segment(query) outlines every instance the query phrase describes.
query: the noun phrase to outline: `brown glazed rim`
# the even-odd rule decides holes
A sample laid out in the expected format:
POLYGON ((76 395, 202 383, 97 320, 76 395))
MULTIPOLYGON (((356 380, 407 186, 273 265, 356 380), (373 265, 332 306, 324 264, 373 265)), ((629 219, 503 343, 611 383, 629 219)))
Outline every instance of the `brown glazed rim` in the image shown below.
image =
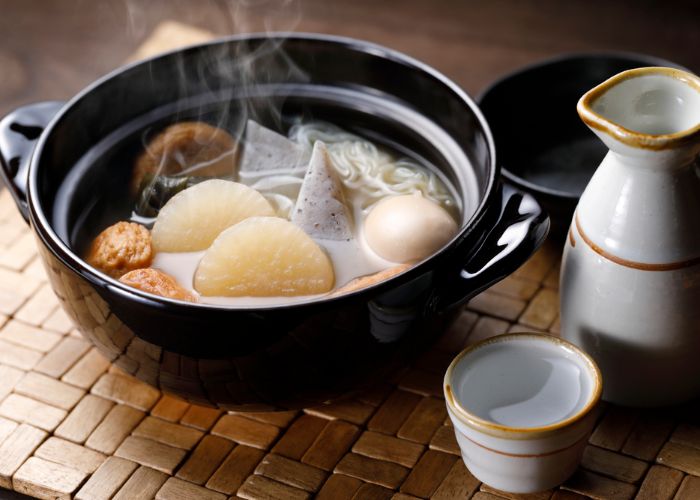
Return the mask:
POLYGON ((624 81, 639 77, 653 75, 663 75, 677 80, 693 88, 700 94, 700 77, 679 69, 664 67, 644 67, 624 71, 612 77, 590 90, 578 100, 577 109, 579 115, 586 125, 594 129, 603 131, 622 143, 638 148, 653 150, 661 150, 670 149, 693 141, 700 137, 700 123, 688 129, 671 134, 647 134, 628 129, 610 121, 594 111, 592 106, 596 100, 613 87, 624 81))
MULTIPOLYGON (((575 213, 573 224, 584 242, 596 253, 608 260, 614 263, 622 266, 645 271, 671 271, 693 266, 700 263, 700 256, 692 259, 681 261, 666 263, 645 263, 624 259, 609 252, 597 245, 583 230, 579 220, 578 213, 575 213)), ((571 228, 569 235, 572 247, 576 245, 571 228)))
POLYGON ((501 451, 484 445, 474 440, 465 434, 462 434, 463 437, 475 445, 490 452, 500 455, 516 458, 520 458, 524 459, 531 458, 540 458, 558 454, 568 450, 577 446, 583 441, 588 439, 588 434, 585 434, 572 443, 561 448, 550 451, 539 453, 520 453, 520 454, 501 451))
POLYGON ((557 337, 538 333, 514 333, 495 336, 476 343, 464 349, 455 357, 446 370, 443 385, 445 399, 448 406, 459 420, 475 430, 497 437, 514 440, 520 440, 531 439, 546 436, 559 429, 565 428, 581 420, 593 410, 599 402, 602 392, 602 375, 599 368, 589 355, 573 344, 557 337), (468 411, 454 395, 451 383, 454 369, 465 356, 481 348, 492 344, 529 338, 540 341, 546 341, 574 352, 584 361, 593 377, 594 386, 591 394, 583 408, 570 417, 548 425, 533 427, 515 427, 498 424, 484 419, 468 411))

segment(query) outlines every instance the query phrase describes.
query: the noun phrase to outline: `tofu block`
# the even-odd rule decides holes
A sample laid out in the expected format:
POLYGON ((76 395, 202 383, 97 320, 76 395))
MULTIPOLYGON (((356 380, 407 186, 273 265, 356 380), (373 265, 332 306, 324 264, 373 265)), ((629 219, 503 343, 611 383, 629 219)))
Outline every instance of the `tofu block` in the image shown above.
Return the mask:
POLYGON ((261 172, 270 170, 305 168, 308 155, 304 147, 261 125, 252 120, 248 120, 245 136, 245 141, 239 171, 244 172, 261 172))

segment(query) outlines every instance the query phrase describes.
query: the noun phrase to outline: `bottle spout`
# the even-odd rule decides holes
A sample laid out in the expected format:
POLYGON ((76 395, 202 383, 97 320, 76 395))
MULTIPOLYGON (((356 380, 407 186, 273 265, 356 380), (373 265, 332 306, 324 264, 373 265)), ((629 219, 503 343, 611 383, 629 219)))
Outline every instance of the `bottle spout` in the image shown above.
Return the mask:
POLYGON ((586 93, 578 102, 577 110, 583 122, 613 150, 643 149, 654 150, 690 149, 689 153, 696 154, 700 148, 700 77, 681 70, 662 67, 647 67, 625 71, 609 79, 586 93))

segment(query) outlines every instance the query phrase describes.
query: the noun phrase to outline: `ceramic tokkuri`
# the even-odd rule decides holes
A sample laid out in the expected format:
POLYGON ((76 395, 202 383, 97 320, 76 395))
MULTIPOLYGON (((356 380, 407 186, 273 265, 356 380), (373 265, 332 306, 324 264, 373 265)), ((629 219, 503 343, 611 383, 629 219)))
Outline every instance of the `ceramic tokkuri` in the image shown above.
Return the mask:
POLYGON ((583 193, 573 218, 564 251, 560 289, 562 336, 589 352, 600 366, 606 382, 603 399, 623 405, 656 406, 678 403, 700 395, 700 191, 700 172, 697 161, 700 150, 700 79, 695 75, 676 69, 657 67, 626 71, 606 81, 585 94, 578 103, 578 112, 585 123, 610 150, 583 193))
POLYGON ((577 468, 598 414, 597 408, 602 388, 602 376, 590 357, 571 344, 558 338, 537 334, 510 334, 490 338, 469 347, 455 358, 447 369, 444 380, 444 392, 448 411, 465 465, 476 478, 494 488, 511 493, 531 493, 547 490, 564 482, 577 468))

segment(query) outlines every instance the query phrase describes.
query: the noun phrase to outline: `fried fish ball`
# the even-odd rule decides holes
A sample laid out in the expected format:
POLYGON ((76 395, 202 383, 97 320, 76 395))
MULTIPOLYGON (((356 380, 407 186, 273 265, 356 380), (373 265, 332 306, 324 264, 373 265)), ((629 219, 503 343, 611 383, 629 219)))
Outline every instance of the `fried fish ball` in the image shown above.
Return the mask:
POLYGON ((388 279, 406 270, 412 266, 409 264, 403 264, 401 265, 395 266, 370 275, 362 276, 352 280, 332 293, 332 296, 348 293, 365 288, 388 279))
POLYGON ((239 150, 237 141, 226 131, 203 122, 181 122, 168 127, 154 138, 136 160, 132 176, 131 189, 136 194, 144 178, 148 175, 176 175, 192 169, 189 174, 199 176, 229 176, 235 174, 239 150))
POLYGON ((121 277, 119 281, 127 285, 148 293, 168 298, 192 302, 196 302, 197 300, 194 294, 184 288, 171 276, 161 271, 151 268, 144 268, 131 271, 121 277))
POLYGON ((96 237, 89 250, 86 260, 89 264, 112 277, 117 278, 132 270, 148 267, 153 259, 153 253, 150 232, 143 226, 135 223, 121 221, 107 228, 96 237))

